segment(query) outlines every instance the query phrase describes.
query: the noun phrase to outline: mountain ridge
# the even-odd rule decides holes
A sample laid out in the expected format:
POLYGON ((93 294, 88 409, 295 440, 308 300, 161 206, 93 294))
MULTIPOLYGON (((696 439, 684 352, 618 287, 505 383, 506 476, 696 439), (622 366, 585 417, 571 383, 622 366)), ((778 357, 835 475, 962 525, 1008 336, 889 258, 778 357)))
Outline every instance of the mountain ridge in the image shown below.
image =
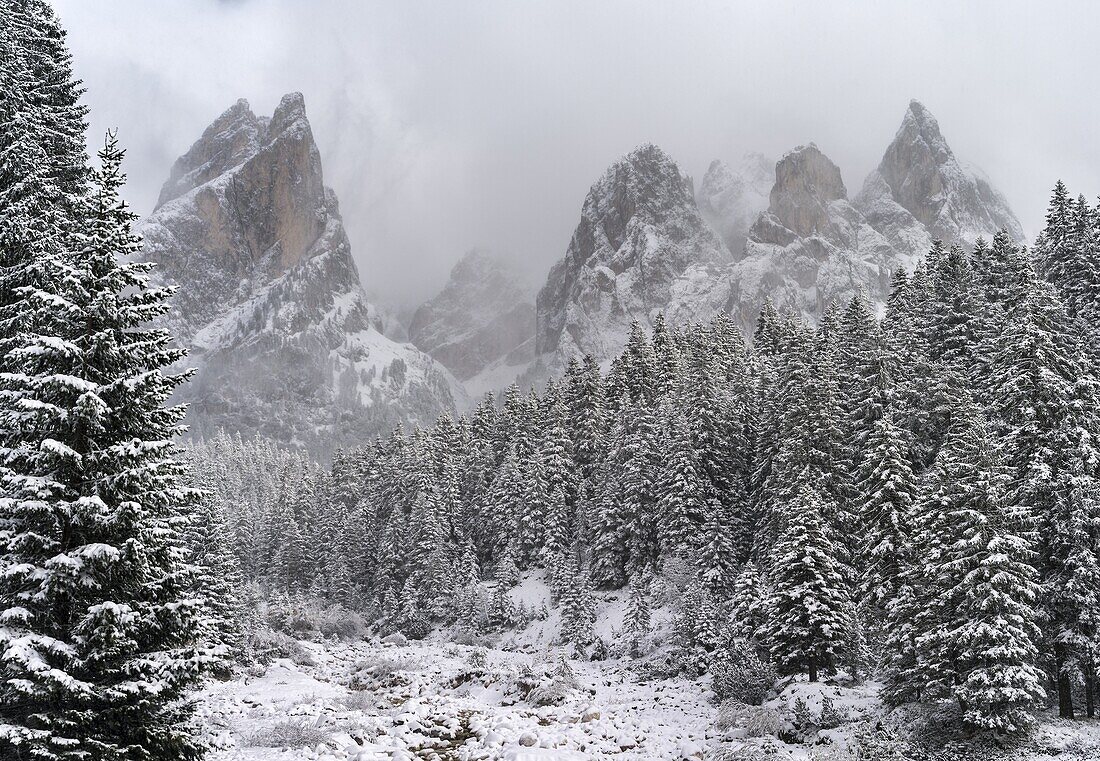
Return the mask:
POLYGON ((460 387, 447 371, 414 347, 397 343, 383 336, 380 313, 367 300, 343 226, 335 193, 324 185, 320 157, 300 93, 286 94, 270 119, 253 115, 246 101, 240 100, 218 118, 174 165, 156 209, 138 225, 145 242, 144 256, 158 264, 157 279, 180 288, 163 323, 192 354, 187 362, 199 366, 196 377, 180 394, 191 406, 188 421, 199 438, 220 430, 259 433, 324 458, 336 448, 361 444, 399 424, 426 423, 454 410, 460 387))

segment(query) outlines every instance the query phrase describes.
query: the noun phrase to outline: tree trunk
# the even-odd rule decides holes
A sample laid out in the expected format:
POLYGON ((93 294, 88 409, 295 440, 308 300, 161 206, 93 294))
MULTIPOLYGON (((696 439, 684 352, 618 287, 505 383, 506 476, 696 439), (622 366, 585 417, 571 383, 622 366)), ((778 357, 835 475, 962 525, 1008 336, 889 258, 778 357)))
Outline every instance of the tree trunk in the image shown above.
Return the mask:
POLYGON ((1085 676, 1086 717, 1090 719, 1095 718, 1095 701, 1096 681, 1094 671, 1094 666, 1090 661, 1085 676))
POLYGON ((1060 718, 1075 719, 1072 699, 1072 690, 1069 676, 1066 672, 1066 653, 1064 644, 1055 644, 1056 681, 1058 695, 1059 713, 1060 718))
POLYGON ((816 661, 812 656, 808 660, 808 666, 809 682, 816 682, 818 679, 818 674, 816 661))

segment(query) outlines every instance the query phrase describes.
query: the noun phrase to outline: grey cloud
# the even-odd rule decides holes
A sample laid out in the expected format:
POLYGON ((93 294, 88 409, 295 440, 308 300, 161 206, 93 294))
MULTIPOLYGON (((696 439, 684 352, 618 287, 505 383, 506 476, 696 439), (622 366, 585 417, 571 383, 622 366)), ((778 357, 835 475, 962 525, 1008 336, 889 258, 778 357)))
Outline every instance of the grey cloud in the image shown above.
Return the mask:
POLYGON ((189 0, 178 2, 56 0, 92 110, 92 146, 106 127, 118 127, 130 153, 130 198, 139 212, 149 211, 172 162, 224 108, 244 96, 258 113, 269 113, 285 91, 304 92, 330 184, 337 190, 365 286, 389 301, 418 300, 435 291, 462 252, 477 245, 506 253, 539 275, 566 249, 586 189, 611 161, 644 141, 660 144, 697 178, 713 157, 735 160, 748 149, 775 156, 812 139, 839 165, 852 195, 892 137, 911 96, 930 107, 957 155, 984 168, 1009 199, 1029 234, 1039 230, 1050 186, 1060 176, 1076 191, 1100 194, 1100 147, 1092 134, 1100 104, 1089 96, 1100 59, 1094 40, 1100 9, 1093 3, 955 2, 741 2, 409 2, 401 3, 189 0))

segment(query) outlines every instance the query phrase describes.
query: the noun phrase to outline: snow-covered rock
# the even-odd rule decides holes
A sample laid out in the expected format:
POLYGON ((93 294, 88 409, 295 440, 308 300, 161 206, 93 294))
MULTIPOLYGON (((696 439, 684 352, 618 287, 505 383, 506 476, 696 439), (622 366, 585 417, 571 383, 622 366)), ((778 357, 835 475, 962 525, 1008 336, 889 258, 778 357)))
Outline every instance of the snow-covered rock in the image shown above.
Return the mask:
POLYGON ((535 322, 533 296, 517 276, 503 261, 479 250, 471 250, 455 265, 443 290, 416 311, 409 328, 410 341, 446 367, 462 382, 471 379, 498 363, 512 368, 510 383, 533 357, 535 322))
POLYGON ((590 190, 583 205, 581 218, 564 258, 554 265, 537 299, 536 353, 551 373, 571 357, 591 353, 600 362, 608 362, 624 347, 630 323, 636 319, 647 325, 662 310, 674 324, 713 315, 715 309, 725 307, 727 269, 731 259, 730 253, 703 219, 696 204, 690 181, 668 155, 655 145, 644 145, 612 165, 590 190))
POLYGON ((862 290, 875 301, 884 299, 892 271, 908 259, 868 223, 862 214, 848 201, 846 189, 838 167, 812 143, 789 151, 777 164, 768 210, 761 214, 749 231, 744 257, 733 266, 731 303, 735 305, 735 314, 746 327, 752 325, 765 299, 770 297, 780 311, 788 310, 814 321, 831 301, 843 303, 862 290))
POLYGON ((770 191, 774 183, 774 172, 775 162, 758 153, 746 153, 736 168, 732 168, 720 160, 713 161, 704 176, 696 195, 699 209, 704 218, 719 235, 735 259, 742 255, 749 229, 760 213, 768 208, 770 191))
POLYGON ((912 100, 899 129, 877 168, 868 177, 854 203, 871 225, 881 232, 893 246, 915 258, 925 254, 933 238, 941 240, 947 245, 960 244, 970 246, 979 236, 990 240, 1002 227, 1017 241, 1024 241, 1023 230, 1004 197, 981 171, 960 163, 945 140, 935 117, 918 101, 912 100))
POLYGON ((324 186, 321 162, 300 93, 286 95, 271 118, 256 117, 242 99, 216 120, 174 166, 155 210, 138 227, 146 242, 143 256, 158 264, 156 278, 179 288, 164 323, 191 352, 186 362, 198 369, 196 377, 180 391, 180 400, 191 404, 188 422, 200 436, 220 428, 250 434, 256 432, 324 457, 337 447, 362 443, 399 422, 427 422, 454 409, 455 379, 423 352, 383 336, 381 318, 365 297, 333 192, 324 186))

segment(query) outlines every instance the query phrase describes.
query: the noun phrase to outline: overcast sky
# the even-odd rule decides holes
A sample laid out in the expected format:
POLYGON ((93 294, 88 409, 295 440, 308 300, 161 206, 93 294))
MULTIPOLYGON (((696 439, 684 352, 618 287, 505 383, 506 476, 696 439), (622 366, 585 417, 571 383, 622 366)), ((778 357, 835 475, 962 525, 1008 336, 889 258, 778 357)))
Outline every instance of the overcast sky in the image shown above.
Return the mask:
POLYGON ((890 143, 910 98, 918 98, 935 114, 955 154, 982 167, 1006 195, 1030 236, 1039 229, 1050 188, 1057 177, 1093 198, 1100 192, 1100 100, 1095 95, 1100 68, 1100 3, 961 2, 753 2, 472 1, 178 0, 174 2, 55 0, 88 95, 94 144, 106 127, 117 127, 129 152, 130 200, 142 214, 149 212, 173 161, 237 98, 246 97, 257 114, 270 114, 283 92, 302 91, 322 155, 327 183, 336 190, 365 287, 388 302, 421 300, 442 286, 451 265, 470 247, 488 247, 514 258, 541 281, 550 263, 564 254, 587 189, 610 163, 644 141, 659 144, 698 180, 714 157, 735 162, 747 150, 775 156, 811 139, 839 165, 852 196, 890 143))

